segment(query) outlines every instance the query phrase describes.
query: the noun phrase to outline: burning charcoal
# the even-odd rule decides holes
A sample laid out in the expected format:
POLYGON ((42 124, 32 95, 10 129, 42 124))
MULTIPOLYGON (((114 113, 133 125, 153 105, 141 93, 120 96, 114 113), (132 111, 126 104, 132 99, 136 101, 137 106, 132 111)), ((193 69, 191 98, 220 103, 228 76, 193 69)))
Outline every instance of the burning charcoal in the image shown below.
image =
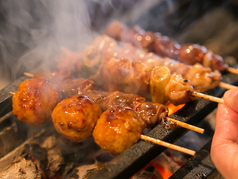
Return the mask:
POLYGON ((132 177, 131 179, 163 179, 163 177, 162 176, 156 168, 152 166, 148 166, 145 170, 143 170, 139 173, 132 177))

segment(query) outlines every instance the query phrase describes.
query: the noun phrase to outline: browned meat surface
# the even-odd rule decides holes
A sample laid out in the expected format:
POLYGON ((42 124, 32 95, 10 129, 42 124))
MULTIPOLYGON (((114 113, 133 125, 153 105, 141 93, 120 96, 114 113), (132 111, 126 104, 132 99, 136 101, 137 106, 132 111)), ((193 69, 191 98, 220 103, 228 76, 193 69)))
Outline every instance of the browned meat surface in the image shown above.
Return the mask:
POLYGON ((218 86, 220 82, 221 78, 221 74, 216 70, 217 71, 213 71, 209 68, 205 68, 200 64, 196 64, 192 66, 183 76, 184 79, 193 79, 191 80, 190 80, 194 86, 194 88, 196 91, 203 92, 205 88, 206 90, 211 89, 218 86))
POLYGON ((16 115, 17 119, 31 125, 40 125, 50 120, 51 120, 51 114, 54 108, 58 102, 62 99, 62 95, 61 94, 49 81, 43 78, 33 78, 23 81, 18 87, 18 89, 12 98, 12 105, 13 109, 12 111, 14 115, 16 115))
POLYGON ((207 51, 207 49, 203 46, 201 46, 197 44, 185 44, 187 45, 182 45, 180 50, 179 57, 179 61, 180 61, 187 64, 191 64, 202 63, 203 58, 205 54, 207 51))
POLYGON ((142 103, 138 103, 133 109, 141 115, 143 119, 146 124, 147 127, 153 127, 157 125, 158 124, 163 124, 166 120, 167 115, 168 117, 168 108, 164 105, 158 103, 148 102, 144 102, 142 103))
POLYGON ((192 100, 197 99, 193 97, 191 95, 194 91, 193 86, 192 86, 190 81, 189 80, 185 80, 180 76, 182 75, 177 75, 173 74, 170 79, 165 88, 165 95, 171 103, 175 105, 184 104, 192 100))
POLYGON ((96 89, 95 84, 92 80, 90 80, 83 78, 78 78, 74 79, 68 79, 63 81, 57 86, 60 90, 64 96, 65 98, 71 96, 75 95, 83 91, 92 90, 96 89))
POLYGON ((118 155, 140 139, 140 136, 143 131, 145 127, 145 124, 140 115, 137 113, 132 109, 127 107, 122 108, 124 107, 115 106, 115 107, 110 108, 102 114, 97 123, 94 130, 93 131, 93 136, 96 143, 103 149, 115 155, 118 155))
POLYGON ((179 54, 180 46, 177 42, 173 40, 166 36, 164 36, 159 33, 155 33, 156 37, 155 41, 153 45, 154 45, 154 49, 150 50, 150 51, 154 52, 153 51, 158 55, 162 57, 168 57, 173 59, 177 59, 179 54))
POLYGON ((193 84, 188 80, 183 79, 180 75, 170 74, 170 70, 166 67, 147 68, 146 66, 140 63, 144 68, 140 68, 140 70, 135 70, 136 66, 131 61, 127 59, 123 59, 119 60, 112 57, 103 67, 103 78, 104 87, 106 90, 111 92, 116 91, 122 91, 128 93, 138 94, 146 98, 150 98, 151 96, 153 102, 156 102, 164 104, 169 101, 176 105, 180 104, 184 104, 184 103, 194 99, 194 98, 189 95, 193 92, 193 84), (174 81, 175 75, 178 81, 174 81), (161 69, 166 69, 163 73, 161 69), (174 89, 171 88, 173 85, 174 89), (177 94, 178 96, 173 95, 177 94))
MULTIPOLYGON (((102 35, 95 39, 93 43, 98 50, 100 51, 102 56, 104 59, 102 65, 101 63, 101 68, 109 61, 114 58, 120 59, 121 58, 126 58, 133 62, 142 62, 148 68, 159 66, 165 66, 169 68, 172 73, 180 74, 184 78, 190 80, 194 85, 195 90, 201 91, 205 91, 214 87, 217 86, 221 79, 221 75, 218 70, 213 71, 208 67, 202 67, 201 64, 198 71, 197 69, 198 65, 187 65, 173 60, 168 58, 163 58, 156 55, 152 53, 148 53, 136 48, 129 44, 122 44, 124 43, 117 44, 117 42, 111 38, 105 35, 102 35), (194 75, 200 78, 200 80, 194 79, 194 75)), ((109 62, 112 63, 114 62, 109 62)))
POLYGON ((76 96, 69 97, 63 100, 59 103, 57 105, 54 109, 52 115, 52 120, 54 125, 57 132, 61 134, 67 138, 76 142, 80 142, 85 140, 92 136, 92 132, 96 123, 101 114, 101 110, 98 104, 87 97, 83 95, 74 95, 76 96))
POLYGON ((114 106, 129 107, 133 109, 141 115, 143 119, 147 126, 148 127, 153 127, 158 124, 163 123, 168 114, 168 110, 166 106, 162 105, 163 104, 149 102, 145 102, 145 98, 142 97, 138 95, 132 94, 128 94, 116 91, 111 93, 106 92, 102 91, 95 91, 97 90, 89 91, 91 90, 82 92, 82 94, 87 96, 91 99, 98 103, 102 110, 102 111, 106 111, 109 108, 114 106))
POLYGON ((192 64, 200 63, 206 67, 210 67, 214 70, 225 71, 228 67, 228 65, 224 63, 223 58, 216 54, 210 56, 209 63, 205 62, 208 59, 204 57, 208 52, 206 48, 197 44, 188 44, 180 46, 177 42, 166 36, 164 36, 157 32, 152 32, 146 31, 137 26, 130 28, 123 24, 117 21, 114 21, 110 24, 109 24, 105 31, 106 34, 115 39, 119 41, 125 42, 129 42, 133 45, 138 48, 142 48, 147 51, 154 52, 158 55, 162 57, 168 57, 179 61, 188 64, 192 64))
POLYGON ((139 62, 133 62, 125 58, 121 59, 117 59, 113 58, 106 63, 104 65, 102 69, 103 80, 103 84, 105 89, 110 92, 115 91, 122 91, 128 93, 132 93, 140 95, 142 95, 147 98, 150 97, 149 90, 149 84, 151 68, 149 68, 145 65, 139 62))
POLYGON ((161 67, 156 67, 152 69, 151 77, 150 82, 150 89, 152 101, 155 102, 161 103, 163 104, 169 101, 173 104, 176 105, 183 104, 195 99, 195 98, 191 96, 191 92, 192 94, 194 92, 193 85, 189 80, 186 80, 181 77, 181 75, 171 74, 169 69, 167 67, 159 66, 161 67))
POLYGON ((213 69, 218 69, 216 70, 222 71, 226 70, 228 67, 228 65, 226 64, 224 64, 223 59, 220 55, 215 54, 209 50, 204 56, 203 59, 203 63, 201 64, 205 67, 209 67, 213 69))

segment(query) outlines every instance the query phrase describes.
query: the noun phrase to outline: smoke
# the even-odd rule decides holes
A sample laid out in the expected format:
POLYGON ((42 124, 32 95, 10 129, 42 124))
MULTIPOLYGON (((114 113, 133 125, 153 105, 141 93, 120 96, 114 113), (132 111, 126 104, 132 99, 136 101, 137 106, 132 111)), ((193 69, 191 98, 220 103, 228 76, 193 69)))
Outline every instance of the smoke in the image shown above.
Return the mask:
MULTIPOLYGON (((7 1, 0 1, 0 61, 1 71, 6 71, 12 80, 13 80, 20 76, 25 71, 30 69, 35 66, 38 62, 42 60, 46 62, 54 59, 59 53, 60 47, 65 47, 71 50, 76 51, 81 50, 91 41, 94 36, 94 32, 90 28, 91 23, 88 9, 92 1, 74 0, 61 1, 53 0, 23 0, 17 1, 9 0, 7 1)), ((108 5, 110 5, 110 1, 103 1, 102 7, 104 8, 108 5)))

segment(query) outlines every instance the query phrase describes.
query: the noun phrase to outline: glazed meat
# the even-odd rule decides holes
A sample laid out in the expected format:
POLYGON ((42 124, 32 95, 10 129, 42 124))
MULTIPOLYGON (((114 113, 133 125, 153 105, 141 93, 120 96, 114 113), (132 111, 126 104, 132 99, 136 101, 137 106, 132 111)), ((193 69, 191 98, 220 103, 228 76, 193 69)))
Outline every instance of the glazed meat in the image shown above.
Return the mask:
POLYGON ((90 99, 86 96, 82 95, 74 95, 76 96, 69 97, 63 100, 59 103, 57 105, 54 109, 52 115, 52 120, 54 125, 57 132, 61 134, 67 138, 76 142, 80 142, 85 140, 92 136, 92 132, 96 123, 99 118, 101 114, 101 110, 98 104, 90 99))
POLYGON ((168 109, 165 105, 157 103, 149 102, 145 102, 145 98, 142 97, 138 95, 132 94, 128 94, 116 91, 110 93, 102 91, 95 91, 97 90, 89 91, 91 90, 82 92, 82 94, 87 96, 91 99, 98 103, 102 110, 105 111, 109 108, 113 107, 114 106, 129 107, 133 109, 139 114, 141 115, 148 128, 153 127, 158 124, 163 124, 166 119, 168 115, 168 109))
POLYGON ((140 136, 146 126, 140 115, 133 110, 133 109, 126 107, 115 106, 115 107, 110 108, 103 113, 97 122, 97 123, 94 130, 93 131, 93 136, 96 143, 103 149, 115 155, 118 155, 140 139, 140 136))
POLYGON ((31 125, 40 125, 50 120, 51 120, 51 114, 53 110, 56 105, 62 98, 62 96, 58 89, 47 80, 43 78, 33 78, 23 81, 18 87, 18 89, 12 98, 12 105, 13 109, 12 111, 14 115, 16 115, 17 119, 31 125))

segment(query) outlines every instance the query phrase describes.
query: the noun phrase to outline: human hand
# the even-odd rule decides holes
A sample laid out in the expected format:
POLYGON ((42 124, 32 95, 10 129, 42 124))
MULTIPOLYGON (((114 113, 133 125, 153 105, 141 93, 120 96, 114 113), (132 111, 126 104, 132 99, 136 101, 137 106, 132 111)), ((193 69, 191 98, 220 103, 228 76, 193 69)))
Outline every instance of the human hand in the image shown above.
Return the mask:
POLYGON ((211 149, 211 156, 212 160, 216 167, 223 177, 229 179, 238 178, 238 87, 237 89, 229 90, 223 95, 224 104, 219 104, 216 116, 216 127, 215 132, 213 138, 211 149))

